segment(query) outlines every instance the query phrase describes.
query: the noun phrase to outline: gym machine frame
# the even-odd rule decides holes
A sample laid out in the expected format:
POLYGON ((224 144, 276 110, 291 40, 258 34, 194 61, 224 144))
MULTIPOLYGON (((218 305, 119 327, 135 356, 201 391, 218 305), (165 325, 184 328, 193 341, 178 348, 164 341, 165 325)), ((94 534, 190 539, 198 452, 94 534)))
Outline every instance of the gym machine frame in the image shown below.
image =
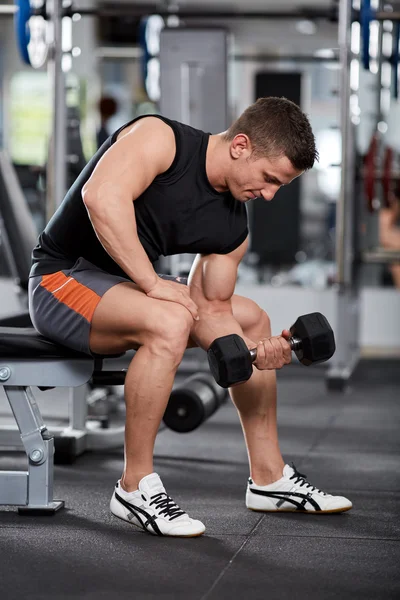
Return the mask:
MULTIPOLYGON (((337 351, 331 361, 326 380, 328 389, 344 391, 357 365, 360 355, 360 323, 360 282, 362 265, 373 264, 389 264, 400 259, 400 251, 389 251, 379 247, 361 251, 358 229, 358 220, 360 216, 359 203, 356 197, 355 129, 351 119, 350 96, 352 92, 350 85, 350 63, 353 57, 351 51, 351 27, 353 20, 352 0, 340 0, 339 11, 339 53, 341 69, 340 84, 340 127, 342 134, 342 159, 340 195, 337 204, 336 239, 337 286, 336 303, 336 328, 335 332, 337 351)), ((382 14, 387 18, 399 18, 397 13, 384 13, 378 12, 376 16, 377 20, 382 20, 382 14)), ((378 73, 383 59, 381 51, 378 60, 378 73)), ((379 85, 378 98, 379 103, 380 91, 379 85)))
POLYGON ((339 15, 339 47, 341 70, 339 90, 340 104, 340 126, 342 134, 342 163, 340 196, 337 204, 336 231, 337 290, 336 303, 336 341, 337 351, 331 361, 327 377, 327 385, 329 389, 342 389, 356 366, 359 356, 359 295, 353 267, 354 263, 353 256, 355 240, 354 232, 355 228, 354 193, 355 172, 354 153, 355 144, 354 129, 351 122, 350 107, 351 16, 352 0, 341 0, 339 15))

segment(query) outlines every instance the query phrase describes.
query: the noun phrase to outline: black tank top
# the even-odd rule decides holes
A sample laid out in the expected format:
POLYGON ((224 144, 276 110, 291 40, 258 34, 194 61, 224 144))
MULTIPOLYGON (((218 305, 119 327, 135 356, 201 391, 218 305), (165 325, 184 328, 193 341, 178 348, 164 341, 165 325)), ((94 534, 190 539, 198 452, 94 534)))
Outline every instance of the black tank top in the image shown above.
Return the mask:
MULTIPOLYGON (((145 192, 134 201, 134 205, 138 236, 151 262, 155 262, 159 257, 182 253, 227 254, 240 245, 248 235, 246 204, 236 201, 229 192, 219 193, 209 183, 206 173, 206 151, 210 134, 158 115, 150 115, 160 118, 174 130, 176 144, 176 154, 172 164, 166 172, 157 176, 145 192)), ((72 267, 79 257, 84 258, 100 268, 112 274, 127 276, 105 250, 96 235, 83 202, 81 191, 102 156, 116 140, 119 133, 127 126, 139 119, 134 119, 107 139, 83 170, 66 195, 63 201, 40 236, 32 255, 33 263, 30 276, 42 275, 72 267)))

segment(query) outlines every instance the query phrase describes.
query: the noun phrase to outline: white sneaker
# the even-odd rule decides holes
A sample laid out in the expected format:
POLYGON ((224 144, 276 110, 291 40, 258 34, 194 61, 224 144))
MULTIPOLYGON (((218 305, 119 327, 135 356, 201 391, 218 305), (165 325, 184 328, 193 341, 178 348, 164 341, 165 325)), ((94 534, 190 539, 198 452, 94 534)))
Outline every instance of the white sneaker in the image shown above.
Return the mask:
POLYGON ((116 485, 110 503, 110 511, 116 516, 154 535, 165 536, 194 537, 202 535, 205 530, 204 524, 198 520, 191 519, 167 494, 158 474, 154 472, 140 480, 138 490, 129 493, 122 489, 119 480, 116 485))
POLYGON ((346 498, 342 496, 332 496, 314 487, 306 480, 306 476, 299 473, 292 463, 293 466, 285 465, 282 478, 274 483, 264 486, 258 486, 249 478, 248 483, 246 497, 246 507, 254 511, 272 512, 283 511, 292 512, 303 512, 317 514, 343 512, 352 509, 352 503, 346 498))

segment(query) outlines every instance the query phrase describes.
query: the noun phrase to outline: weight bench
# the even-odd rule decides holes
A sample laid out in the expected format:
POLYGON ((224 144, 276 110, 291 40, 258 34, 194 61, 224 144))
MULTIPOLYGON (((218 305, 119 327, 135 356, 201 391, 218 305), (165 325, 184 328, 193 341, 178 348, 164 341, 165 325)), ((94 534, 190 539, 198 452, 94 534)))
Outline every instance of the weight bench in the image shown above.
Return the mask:
POLYGON ((73 351, 51 342, 39 334, 32 328, 0 327, 0 383, 3 387, 18 427, 22 443, 28 459, 28 472, 0 471, 0 505, 12 505, 19 506, 18 513, 23 514, 52 514, 64 506, 64 502, 53 500, 54 440, 44 423, 30 386, 36 386, 42 389, 58 387, 69 387, 76 388, 90 382, 96 383, 99 378, 102 385, 115 385, 123 384, 126 372, 122 369, 115 371, 104 369, 107 357, 93 357, 73 351))
MULTIPOLYGON (((0 385, 4 390, 19 430, 18 445, 22 445, 28 459, 28 472, 0 471, 0 505, 16 505, 20 514, 52 514, 64 506, 64 502, 53 499, 54 448, 57 441, 57 454, 59 444, 65 442, 67 446, 67 453, 75 456, 87 449, 107 448, 114 444, 121 446, 125 425, 105 430, 89 430, 85 427, 86 403, 86 384, 105 386, 124 385, 129 352, 119 355, 91 357, 54 343, 39 334, 31 327, 0 327, 0 385), (32 390, 33 385, 42 390, 57 387, 69 387, 72 392, 70 398, 75 404, 75 415, 79 415, 76 430, 69 428, 46 428, 32 390), (74 445, 71 453, 70 443, 74 445)), ((199 426, 215 412, 227 399, 227 391, 218 385, 211 374, 202 372, 187 379, 172 391, 164 417, 164 425, 173 430, 182 433, 191 431, 199 426)), ((6 438, 6 447, 17 446, 16 440, 17 430, 13 429, 6 438)), ((7 431, 2 428, 2 439, 7 431)))

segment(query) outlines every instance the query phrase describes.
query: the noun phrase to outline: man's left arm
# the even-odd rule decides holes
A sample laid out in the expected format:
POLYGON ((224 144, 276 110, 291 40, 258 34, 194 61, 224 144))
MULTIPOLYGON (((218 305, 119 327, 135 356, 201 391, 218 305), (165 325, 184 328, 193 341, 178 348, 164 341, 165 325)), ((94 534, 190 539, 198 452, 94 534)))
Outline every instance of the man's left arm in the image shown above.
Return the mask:
POLYGON ((194 341, 206 351, 216 338, 233 333, 240 335, 245 341, 249 348, 255 347, 258 340, 251 340, 245 337, 239 324, 233 316, 232 301, 237 278, 238 265, 248 249, 248 237, 237 249, 226 255, 211 254, 207 255, 198 255, 193 264, 189 277, 190 296, 198 306, 199 321, 194 323, 191 334, 194 341))

